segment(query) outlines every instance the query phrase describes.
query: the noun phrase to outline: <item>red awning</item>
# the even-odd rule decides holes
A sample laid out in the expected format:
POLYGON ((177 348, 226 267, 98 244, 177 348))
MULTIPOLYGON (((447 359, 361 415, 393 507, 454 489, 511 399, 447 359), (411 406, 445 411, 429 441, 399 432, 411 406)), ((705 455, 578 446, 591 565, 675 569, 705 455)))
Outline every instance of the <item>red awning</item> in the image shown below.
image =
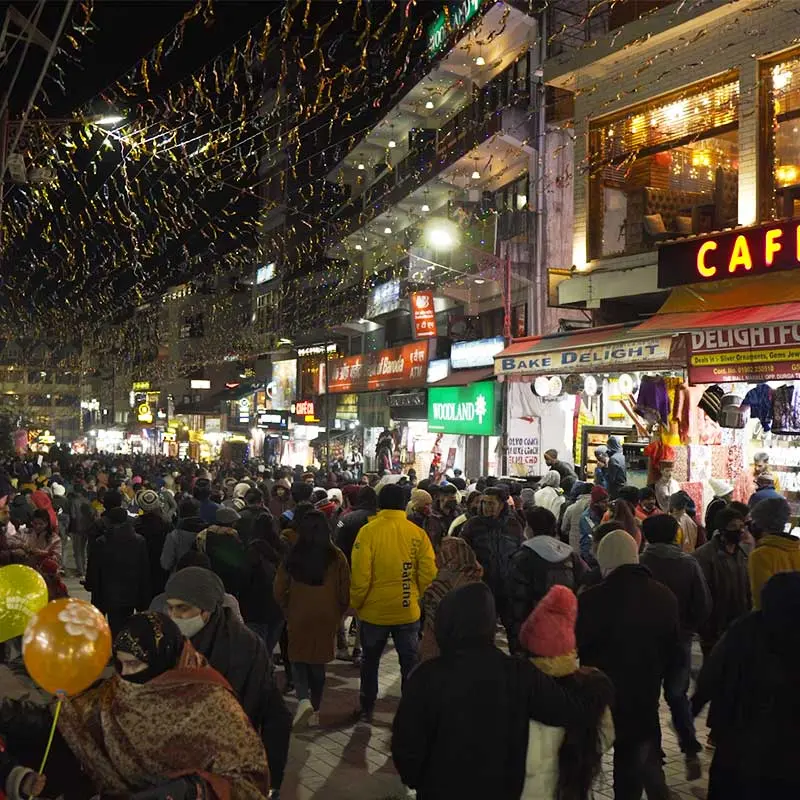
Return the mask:
POLYGON ((706 311, 693 311, 657 314, 636 327, 636 331, 649 334, 667 332, 678 333, 701 329, 750 326, 784 322, 795 322, 800 320, 800 302, 706 311))
POLYGON ((587 329, 583 331, 564 333, 538 337, 534 336, 516 340, 494 358, 499 359, 505 357, 524 355, 531 353, 544 352, 588 346, 599 344, 609 344, 630 339, 630 333, 634 328, 630 325, 611 325, 587 329))
POLYGON ((492 367, 479 368, 462 370, 455 371, 445 378, 429 385, 429 388, 445 387, 466 386, 481 381, 493 379, 495 378, 493 366, 492 367))

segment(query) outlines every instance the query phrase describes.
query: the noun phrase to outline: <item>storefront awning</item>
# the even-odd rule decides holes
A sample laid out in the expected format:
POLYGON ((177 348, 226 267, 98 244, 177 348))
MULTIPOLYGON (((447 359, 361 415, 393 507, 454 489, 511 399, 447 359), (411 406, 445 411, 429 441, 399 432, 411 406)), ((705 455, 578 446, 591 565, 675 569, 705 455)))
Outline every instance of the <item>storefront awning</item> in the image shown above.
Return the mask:
POLYGON ((495 358, 495 375, 516 376, 580 373, 626 369, 651 369, 685 365, 685 350, 682 339, 672 335, 654 336, 646 332, 640 332, 632 325, 615 325, 574 333, 524 339, 513 343, 495 358))
POLYGON ((736 327, 784 322, 800 321, 800 302, 765 306, 756 306, 716 311, 703 311, 657 314, 645 322, 637 326, 636 330, 643 333, 684 332, 701 329, 736 327))
POLYGON ((467 369, 454 372, 445 378, 429 385, 431 387, 443 387, 466 386, 478 382, 494 378, 494 367, 485 367, 483 368, 467 369))

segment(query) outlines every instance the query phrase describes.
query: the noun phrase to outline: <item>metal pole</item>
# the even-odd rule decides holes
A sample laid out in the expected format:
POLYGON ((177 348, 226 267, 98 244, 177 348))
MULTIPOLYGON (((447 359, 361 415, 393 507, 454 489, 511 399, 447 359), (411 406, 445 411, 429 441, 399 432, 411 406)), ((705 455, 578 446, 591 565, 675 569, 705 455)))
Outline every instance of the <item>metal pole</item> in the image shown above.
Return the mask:
POLYGON ((325 443, 326 461, 326 472, 331 473, 330 456, 330 439, 331 435, 330 424, 329 401, 328 349, 328 343, 327 336, 324 345, 323 363, 324 365, 324 387, 325 391, 324 406, 324 414, 326 433, 325 443))

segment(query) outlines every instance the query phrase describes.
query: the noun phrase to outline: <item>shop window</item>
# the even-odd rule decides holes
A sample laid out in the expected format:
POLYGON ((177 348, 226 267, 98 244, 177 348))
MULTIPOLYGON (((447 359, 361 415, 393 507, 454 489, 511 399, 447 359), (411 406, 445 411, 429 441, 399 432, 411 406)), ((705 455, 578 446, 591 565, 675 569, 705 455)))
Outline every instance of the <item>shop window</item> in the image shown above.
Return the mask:
POLYGON ((659 241, 734 226, 738 221, 738 178, 739 160, 738 137, 738 82, 727 76, 640 106, 613 117, 598 120, 590 126, 589 253, 592 259, 654 249, 659 241))
POLYGON ((766 143, 762 160, 762 219, 800 217, 800 56, 777 63, 770 62, 763 64, 761 75, 766 106, 764 124, 766 143))

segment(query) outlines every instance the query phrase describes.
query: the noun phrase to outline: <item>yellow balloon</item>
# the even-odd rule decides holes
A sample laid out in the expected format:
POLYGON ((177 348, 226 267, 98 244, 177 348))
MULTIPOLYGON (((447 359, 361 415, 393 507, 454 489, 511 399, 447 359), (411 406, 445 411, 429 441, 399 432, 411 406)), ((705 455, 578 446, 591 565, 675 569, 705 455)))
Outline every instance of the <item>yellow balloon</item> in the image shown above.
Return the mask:
POLYGON ((30 676, 44 689, 53 694, 62 693, 73 695, 86 689, 99 678, 107 665, 111 654, 111 634, 107 623, 102 613, 88 602, 72 598, 52 601, 31 619, 23 639, 23 660, 30 676))
POLYGON ((43 577, 35 570, 22 564, 14 564, 0 568, 0 642, 5 642, 24 633, 29 622, 34 614, 46 606, 48 601, 48 589, 43 577))

